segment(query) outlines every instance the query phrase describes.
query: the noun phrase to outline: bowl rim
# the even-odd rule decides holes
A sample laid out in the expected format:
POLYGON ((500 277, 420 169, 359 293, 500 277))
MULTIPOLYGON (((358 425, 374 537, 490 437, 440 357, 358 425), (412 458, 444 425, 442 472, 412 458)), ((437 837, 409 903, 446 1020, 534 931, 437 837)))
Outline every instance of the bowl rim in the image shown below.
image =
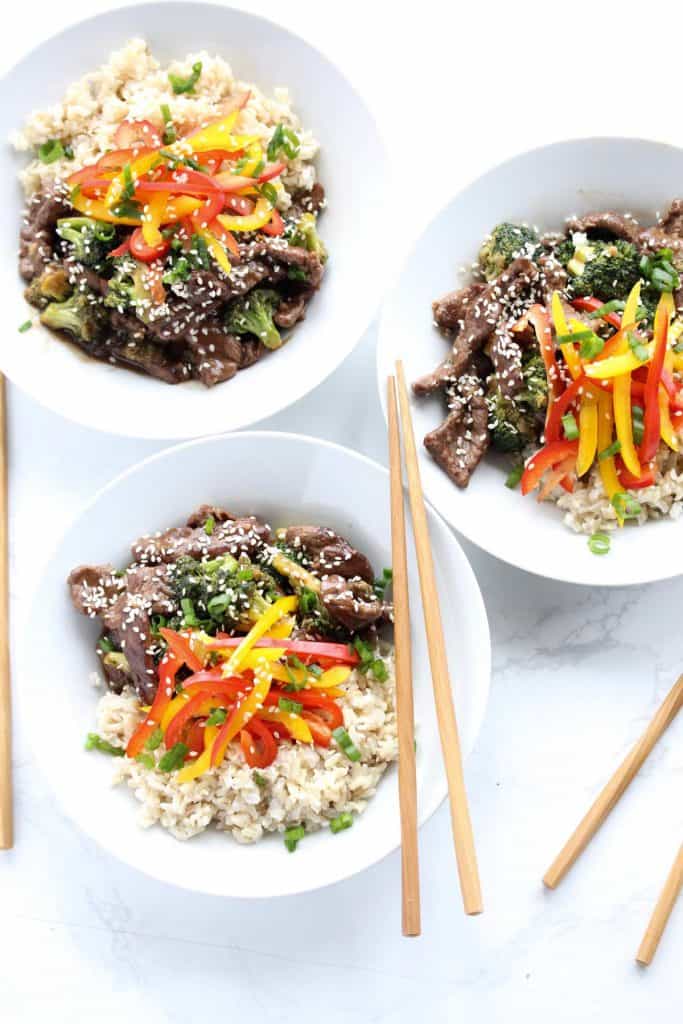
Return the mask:
MULTIPOLYGON (((34 585, 23 601, 23 608, 17 622, 16 669, 17 677, 29 668, 29 630, 32 611, 43 579, 51 570, 67 537, 81 519, 86 515, 109 493, 113 491, 125 480, 138 473, 143 473, 148 465, 172 457, 177 452, 211 443, 259 439, 263 441, 276 440, 333 450, 380 473, 386 479, 388 488, 389 470, 373 458, 336 442, 298 433, 269 430, 244 430, 204 436, 165 447, 128 466, 96 491, 71 517, 46 556, 34 585)), ((219 893, 211 887, 192 884, 193 880, 153 873, 120 850, 111 850, 90 826, 74 818, 59 789, 43 769, 43 759, 36 755, 37 736, 31 735, 30 742, 37 764, 70 824, 85 834, 110 856, 148 877, 177 888, 240 900, 265 900, 318 891, 343 882, 383 861, 400 847, 400 838, 371 856, 361 869, 343 869, 336 879, 311 887, 301 885, 281 894, 253 893, 242 895, 219 893)), ((471 720, 471 744, 464 753, 464 761, 472 753, 483 726, 490 694, 492 667, 491 631, 486 607, 477 577, 459 540, 434 508, 429 506, 428 512, 443 530, 470 581, 470 600, 475 607, 479 624, 478 655, 481 660, 480 681, 473 693, 471 720)), ((422 827, 442 806, 447 796, 447 782, 443 774, 434 795, 418 815, 418 828, 422 827)), ((33 685, 22 689, 19 704, 22 713, 32 699, 33 685)), ((421 629, 421 614, 416 610, 421 629)))
MULTIPOLYGON (((378 335, 375 353, 376 381, 383 418, 387 421, 387 410, 384 372, 387 353, 392 352, 388 339, 389 308, 396 296, 400 294, 400 286, 417 249, 438 220, 444 217, 454 203, 465 198, 467 193, 475 187, 486 187, 487 182, 516 163, 562 147, 596 144, 600 145, 629 144, 678 153, 683 160, 683 145, 637 135, 606 135, 602 134, 559 139, 519 151, 487 167, 478 175, 468 180, 439 207, 413 242, 407 255, 398 270, 393 275, 383 302, 378 327, 378 335)), ((460 535, 486 554, 534 577, 552 580, 573 586, 593 587, 599 584, 586 576, 569 579, 558 571, 553 571, 552 565, 542 571, 513 557, 508 544, 505 549, 486 547, 479 537, 472 535, 467 522, 463 525, 458 516, 449 510, 440 508, 431 496, 431 487, 427 481, 425 491, 428 502, 441 517, 460 535)), ((665 573, 659 572, 654 576, 645 574, 627 579, 613 579, 608 576, 600 580, 599 586, 612 588, 638 586, 665 581, 683 575, 683 570, 674 568, 665 573)), ((558 528, 567 529, 559 518, 558 528)), ((418 445, 418 454, 423 457, 418 445)))
MULTIPOLYGON (((172 423, 172 414, 166 415, 161 422, 169 425, 155 428, 148 424, 143 431, 132 426, 126 430, 127 419, 121 417, 115 425, 96 422, 86 415, 79 415, 79 403, 73 401, 67 406, 49 397, 59 391, 43 387, 38 396, 27 373, 18 381, 14 366, 1 369, 12 383, 39 404, 68 421, 109 436, 173 442, 250 428, 288 409, 295 403, 316 390, 333 375, 358 346, 377 317, 391 276, 390 261, 381 264, 373 278, 374 286, 366 290, 364 301, 352 304, 353 327, 345 333, 353 340, 345 346, 333 346, 331 356, 313 384, 299 384, 299 374, 290 374, 287 389, 278 389, 278 400, 271 402, 265 411, 260 410, 257 403, 250 404, 248 413, 242 415, 239 422, 222 424, 215 422, 187 433, 188 416, 183 417, 184 429, 178 429, 172 423)), ((86 17, 71 20, 63 27, 24 52, 0 78, 0 84, 11 87, 13 77, 34 63, 44 51, 73 33, 107 18, 124 17, 127 11, 132 18, 144 11, 176 9, 207 9, 224 18, 237 17, 261 24, 306 47, 331 69, 366 115, 368 128, 374 136, 379 156, 377 180, 379 185, 377 197, 380 212, 388 206, 388 191, 390 184, 388 150, 384 134, 371 102, 353 83, 342 66, 321 47, 302 34, 273 19, 246 9, 205 0, 150 0, 141 4, 128 3, 118 6, 110 6, 86 17)), ((319 335, 324 332, 326 322, 332 319, 329 315, 314 328, 319 335)), ((137 375, 135 371, 121 366, 122 371, 137 375)), ((136 34, 132 24, 130 39, 136 34)), ((73 80, 79 73, 74 70, 73 80)))

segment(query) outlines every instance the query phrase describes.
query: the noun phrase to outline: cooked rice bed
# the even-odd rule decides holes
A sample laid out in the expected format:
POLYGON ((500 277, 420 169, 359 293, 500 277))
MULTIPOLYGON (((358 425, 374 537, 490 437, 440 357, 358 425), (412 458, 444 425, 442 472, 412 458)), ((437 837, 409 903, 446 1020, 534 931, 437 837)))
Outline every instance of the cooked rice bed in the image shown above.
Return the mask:
MULTIPOLYGON (((142 827, 160 824, 178 839, 188 839, 214 824, 218 830, 230 832, 239 843, 252 843, 268 832, 281 832, 292 826, 304 825, 309 832, 320 828, 344 811, 357 814, 363 811, 388 765, 397 758, 398 750, 393 656, 383 654, 389 675, 386 683, 354 671, 344 685, 345 697, 341 700, 346 728, 361 754, 360 762, 352 762, 334 745, 328 748, 286 742, 280 745, 274 764, 257 772, 267 780, 263 788, 256 783, 252 769, 245 763, 239 743, 231 743, 223 764, 189 783, 177 784, 173 774, 151 769, 125 757, 117 765, 114 783, 126 782, 142 805, 137 819, 142 827)), ((142 717, 136 696, 130 690, 121 695, 107 694, 101 697, 97 711, 97 730, 103 739, 117 746, 125 746, 142 717)), ((156 752, 157 761, 163 751, 156 752)))

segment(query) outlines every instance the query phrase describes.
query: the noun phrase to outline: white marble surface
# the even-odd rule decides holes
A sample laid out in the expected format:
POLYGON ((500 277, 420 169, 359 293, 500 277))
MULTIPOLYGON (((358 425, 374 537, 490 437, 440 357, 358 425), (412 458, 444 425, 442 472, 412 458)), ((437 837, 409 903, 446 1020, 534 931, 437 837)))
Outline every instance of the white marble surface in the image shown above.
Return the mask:
MULTIPOLYGON (((414 941, 400 938, 398 854, 344 885, 301 897, 254 904, 196 896, 156 884, 113 861, 63 819, 30 751, 31 716, 41 711, 22 705, 18 678, 16 728, 17 848, 0 856, 0 1020, 12 1023, 146 1020, 147 1024, 188 1024, 217 1014, 272 1021, 404 1024, 421 1017, 432 1022, 602 1022, 675 1024, 683 1017, 683 907, 676 909, 654 965, 645 973, 632 958, 683 831, 683 720, 674 724, 599 837, 557 893, 544 893, 539 878, 601 784, 636 739, 682 667, 681 628, 683 581, 613 592, 572 588, 523 575, 466 546, 481 584, 492 626, 494 675, 488 717, 467 769, 486 905, 484 916, 465 920, 460 908, 445 806, 421 832, 424 936, 414 941)), ((350 2, 336 12, 311 0, 283 5, 261 0, 250 7, 286 20, 339 61, 371 100, 392 147, 399 176, 424 188, 420 166, 446 169, 430 181, 426 215, 460 184, 503 156, 553 138, 611 131, 676 140, 677 90, 665 81, 645 86, 629 66, 623 100, 591 114, 590 81, 561 43, 576 34, 550 22, 552 7, 529 2, 516 5, 443 15, 436 0, 423 0, 418 12, 401 16, 395 6, 350 2), (573 104, 540 97, 519 122, 497 111, 511 79, 507 63, 528 67, 524 81, 539 82, 541 65, 559 64, 559 81, 572 88, 573 104), (410 158, 401 156, 407 124, 411 124, 410 158)), ((94 488, 157 446, 90 434, 46 413, 12 388, 10 399, 14 637, 27 597, 48 548, 94 488)), ((374 393, 374 329, 330 382, 264 426, 329 436, 384 461, 383 426, 374 393)), ((13 11, 14 31, 0 38, 0 69, 5 69, 29 43, 106 4, 78 1, 58 7, 42 3, 13 11)), ((576 1, 571 19, 608 43, 611 54, 631 54, 641 29, 619 4, 576 1)), ((680 7, 661 3, 647 43, 680 30, 680 7)), ((421 217, 415 209, 406 216, 405 243, 418 231, 421 217)), ((5 331, 16 329, 10 312, 5 331)))

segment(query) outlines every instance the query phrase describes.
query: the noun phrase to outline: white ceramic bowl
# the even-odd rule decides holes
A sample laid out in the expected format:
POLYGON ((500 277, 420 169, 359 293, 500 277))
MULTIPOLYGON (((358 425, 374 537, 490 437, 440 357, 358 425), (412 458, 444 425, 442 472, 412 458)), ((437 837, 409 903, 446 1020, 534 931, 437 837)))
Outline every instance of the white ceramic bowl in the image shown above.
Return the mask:
POLYGON ((241 428, 277 412, 316 387, 340 364, 358 342, 376 310, 383 287, 376 275, 359 275, 366 251, 374 242, 383 202, 385 158, 376 126, 366 106, 340 72, 310 44, 276 24, 238 10, 210 3, 143 4, 112 11, 76 24, 28 54, 2 82, 3 94, 13 98, 0 109, 0 174, 9 192, 0 209, 0 232, 5 242, 0 263, 0 283, 11 341, 2 346, 0 369, 27 393, 51 409, 86 426, 118 434, 158 439, 192 437, 241 428), (304 124, 312 129, 322 145, 317 167, 329 199, 319 227, 331 254, 323 285, 284 349, 267 357, 232 380, 209 390, 197 382, 174 386, 84 357, 70 344, 62 343, 40 326, 18 336, 15 329, 31 312, 24 302, 15 256, 23 197, 15 176, 25 157, 13 153, 6 139, 34 109, 51 105, 79 76, 98 67, 113 50, 134 36, 144 37, 162 62, 203 48, 227 58, 237 77, 256 83, 267 92, 280 85, 287 86, 304 124))
MULTIPOLYGON (((72 609, 64 580, 75 565, 86 562, 127 563, 130 542, 142 533, 184 521, 190 510, 204 501, 263 516, 273 525, 309 521, 332 526, 369 554, 376 570, 390 563, 388 472, 367 458, 330 443, 294 435, 248 432, 203 440, 168 449, 133 467, 98 493, 65 534, 35 593, 34 621, 50 624, 49 629, 27 632, 19 655, 18 696, 25 719, 31 721, 37 756, 67 815, 105 848, 129 864, 167 883, 233 897, 265 897, 314 889, 352 875, 384 857, 400 843, 396 768, 389 768, 368 806, 349 831, 338 837, 326 830, 310 835, 290 857, 279 835, 246 847, 212 829, 186 842, 177 841, 159 827, 143 830, 136 825, 137 801, 126 787, 111 788, 112 758, 83 750, 84 736, 93 729, 98 691, 89 686, 89 674, 99 666, 94 648, 99 629, 72 609)), ((490 640, 485 610, 475 577, 456 539, 435 513, 429 516, 458 716, 464 751, 470 751, 484 715, 490 674, 490 640)), ((414 561, 411 588, 419 817, 422 823, 435 811, 446 794, 414 561)))
MULTIPOLYGON (((432 323, 431 301, 466 282, 467 274, 459 269, 475 260, 480 244, 496 223, 505 220, 530 222, 545 230, 561 229, 566 216, 609 207, 631 212, 644 223, 651 223, 673 198, 683 195, 683 149, 643 140, 599 138, 564 142, 524 153, 491 170, 457 195, 435 218, 418 241, 383 309, 377 359, 379 394, 385 410, 386 376, 394 370, 395 359, 402 359, 409 382, 435 367, 448 353, 447 343, 432 323)), ((683 574, 683 548, 680 524, 672 520, 649 522, 642 528, 627 528, 614 534, 610 555, 598 558, 589 551, 585 538, 564 527, 560 510, 549 503, 540 504, 504 486, 506 462, 489 455, 478 468, 465 492, 457 488, 420 445, 422 474, 425 490, 438 511, 460 532, 483 549, 512 564, 539 575, 580 584, 607 585, 639 584, 683 574)), ((444 419, 441 396, 429 399, 411 399, 416 434, 419 440, 444 419)))

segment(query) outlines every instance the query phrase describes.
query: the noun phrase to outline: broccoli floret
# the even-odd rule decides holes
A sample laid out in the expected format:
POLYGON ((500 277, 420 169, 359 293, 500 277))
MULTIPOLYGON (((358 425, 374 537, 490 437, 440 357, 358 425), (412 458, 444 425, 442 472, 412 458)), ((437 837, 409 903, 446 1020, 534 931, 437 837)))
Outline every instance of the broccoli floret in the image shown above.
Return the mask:
POLYGON ((182 625, 203 629, 208 633, 215 633, 217 629, 249 628, 282 593, 274 579, 267 571, 245 559, 238 561, 228 553, 208 562, 201 562, 189 557, 182 557, 171 569, 171 582, 180 611, 178 618, 170 621, 173 626, 182 625))
POLYGON ((535 420, 533 413, 522 404, 504 396, 494 376, 491 381, 487 398, 489 410, 489 426, 492 444, 498 450, 506 453, 523 451, 536 437, 535 420))
POLYGON ((145 320, 146 311, 154 304, 147 282, 147 272, 143 264, 129 257, 124 257, 116 260, 114 273, 109 280, 104 302, 107 307, 114 308, 121 312, 132 310, 141 320, 145 320))
POLYGON ((102 307, 92 292, 78 290, 70 298, 62 302, 50 302, 40 315, 41 322, 46 326, 55 330, 65 331, 84 344, 91 344, 97 340, 102 332, 104 319, 102 307))
POLYGON ((67 243, 75 260, 86 266, 93 267, 99 266, 106 257, 116 237, 116 230, 114 225, 86 217, 59 218, 56 229, 57 234, 67 243))
POLYGON ((517 399, 533 412, 541 412, 546 408, 548 399, 548 389, 546 369, 542 357, 533 351, 524 354, 522 360, 522 374, 524 381, 524 389, 517 399))
POLYGON ((287 240, 293 245, 301 247, 316 254, 322 263, 325 263, 328 257, 327 249, 318 234, 316 216, 309 212, 303 214, 295 225, 291 226, 286 233, 287 240))
POLYGON ((46 267, 40 276, 33 279, 24 292, 25 298, 30 304, 39 308, 44 308, 51 300, 64 301, 71 293, 73 289, 64 266, 51 264, 46 267))
POLYGON ((226 325, 229 330, 237 334, 251 334, 257 337, 268 349, 276 349, 283 343, 278 329, 273 320, 273 316, 280 302, 280 297, 276 291, 269 289, 255 289, 236 301, 228 312, 226 325))
POLYGON ((570 272, 569 289, 574 296, 593 296, 607 301, 612 299, 625 300, 634 286, 641 277, 640 256, 637 249, 632 243, 620 239, 613 242, 593 241, 580 248, 583 260, 570 260, 570 272))
POLYGON ((500 275, 513 260, 519 256, 526 256, 533 259, 539 249, 539 238, 537 233, 534 229, 527 226, 504 222, 497 225, 481 246, 479 254, 479 262, 481 270, 487 280, 491 280, 500 275))

